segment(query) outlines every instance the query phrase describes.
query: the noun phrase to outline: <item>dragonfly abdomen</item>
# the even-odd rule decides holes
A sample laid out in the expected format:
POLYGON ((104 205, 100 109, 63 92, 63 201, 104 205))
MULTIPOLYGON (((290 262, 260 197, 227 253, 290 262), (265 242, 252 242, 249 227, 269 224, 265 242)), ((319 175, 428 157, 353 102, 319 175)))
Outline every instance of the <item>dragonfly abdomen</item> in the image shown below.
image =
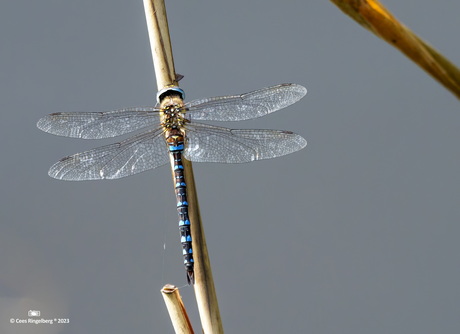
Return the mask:
POLYGON ((174 160, 173 166, 174 172, 175 192, 177 203, 177 210, 179 218, 179 225, 184 263, 187 273, 187 280, 189 284, 194 284, 194 263, 192 245, 192 241, 188 208, 186 185, 184 173, 184 167, 182 163, 182 153, 184 149, 184 138, 180 131, 176 131, 172 130, 168 137, 166 138, 169 150, 174 160))

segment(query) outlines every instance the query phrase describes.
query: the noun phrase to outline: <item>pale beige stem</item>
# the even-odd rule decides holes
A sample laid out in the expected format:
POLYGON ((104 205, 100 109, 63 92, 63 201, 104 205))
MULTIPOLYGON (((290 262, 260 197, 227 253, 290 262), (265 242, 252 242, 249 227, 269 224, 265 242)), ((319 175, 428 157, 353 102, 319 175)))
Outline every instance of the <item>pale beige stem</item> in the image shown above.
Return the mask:
MULTIPOLYGON (((187 185, 187 196, 189 204, 189 216, 191 223, 191 230, 195 263, 195 282, 194 286, 203 332, 207 334, 219 333, 223 333, 223 329, 211 269, 198 203, 198 199, 196 190, 191 162, 183 159, 184 173, 187 185)), ((154 66, 156 75, 158 91, 169 85, 177 85, 176 76, 174 65, 164 0, 144 0, 144 5, 154 66)), ((173 183, 175 183, 173 172, 173 183)))
POLYGON ((152 55, 156 78, 158 91, 169 85, 177 85, 175 72, 171 45, 165 5, 163 0, 144 0, 144 6, 152 55))
POLYGON ((178 289, 175 286, 167 284, 169 285, 165 285, 161 291, 169 314, 176 334, 193 334, 194 332, 187 314, 186 310, 184 306, 178 289))

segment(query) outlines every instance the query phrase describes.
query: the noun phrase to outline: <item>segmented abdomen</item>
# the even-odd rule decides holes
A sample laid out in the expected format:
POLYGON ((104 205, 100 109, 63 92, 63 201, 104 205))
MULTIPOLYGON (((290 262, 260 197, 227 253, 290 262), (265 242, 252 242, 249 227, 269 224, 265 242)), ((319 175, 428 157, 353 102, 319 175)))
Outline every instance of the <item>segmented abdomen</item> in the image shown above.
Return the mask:
POLYGON ((194 284, 194 263, 192 247, 192 241, 189 216, 188 211, 188 205, 186 187, 186 183, 183 169, 184 169, 182 162, 182 153, 184 149, 184 138, 180 131, 176 131, 172 130, 169 134, 167 138, 166 138, 169 150, 173 157, 174 161, 173 167, 174 171, 175 193, 177 201, 177 210, 179 218, 179 227, 183 252, 184 263, 187 273, 187 278, 188 284, 194 284))

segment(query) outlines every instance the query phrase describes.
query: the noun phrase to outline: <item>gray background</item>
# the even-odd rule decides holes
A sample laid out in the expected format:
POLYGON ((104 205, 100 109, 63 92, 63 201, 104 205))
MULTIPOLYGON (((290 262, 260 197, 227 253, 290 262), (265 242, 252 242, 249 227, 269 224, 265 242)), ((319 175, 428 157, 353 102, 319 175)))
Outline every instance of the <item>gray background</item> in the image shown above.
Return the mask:
MULTIPOLYGON (((209 1, 167 1, 168 12, 177 72, 186 75, 181 84, 189 99, 246 92, 286 81, 305 85, 310 93, 296 105, 264 118, 228 125, 234 127, 290 129, 304 136, 309 144, 306 149, 286 157, 243 165, 195 164, 194 169, 223 321, 226 333, 458 333, 460 326, 460 253, 459 101, 401 54, 356 24, 328 1, 237 1, 219 2, 209 1)), ((154 103, 156 88, 142 1, 87 0, 77 1, 4 1, 0 7, 0 143, 1 147, 0 274, 0 333, 173 333, 159 290, 165 283, 185 284, 170 171, 167 166, 118 181, 94 182, 61 182, 47 177, 47 168, 59 158, 110 142, 77 140, 44 134, 35 127, 36 120, 48 113, 59 111, 98 111, 154 103), (69 325, 9 325, 9 318, 27 318, 28 309, 40 309, 43 318, 70 318, 69 325)), ((459 63, 459 1, 386 0, 385 4, 406 24, 452 60, 459 63)), ((201 332, 191 287, 180 290, 197 331, 201 332)))

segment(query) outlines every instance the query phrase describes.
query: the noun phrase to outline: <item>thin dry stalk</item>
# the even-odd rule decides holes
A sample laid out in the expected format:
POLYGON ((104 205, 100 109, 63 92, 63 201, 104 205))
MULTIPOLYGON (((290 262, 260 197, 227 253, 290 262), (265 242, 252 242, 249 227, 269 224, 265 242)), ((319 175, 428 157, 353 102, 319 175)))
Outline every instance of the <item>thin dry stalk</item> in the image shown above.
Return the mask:
MULTIPOLYGON (((223 329, 216 295, 206 243, 199 210, 198 201, 191 162, 183 159, 184 171, 187 187, 187 196, 189 204, 189 216, 191 223, 191 231, 193 243, 193 248, 195 264, 195 281, 194 288, 202 326, 204 333, 209 334, 216 333, 223 333, 223 329)), ((167 19, 164 0, 144 0, 144 5, 153 60, 156 75, 158 90, 172 84, 177 85, 167 19)), ((173 182, 175 181, 173 172, 173 182)))
POLYGON ((169 285, 165 285, 161 291, 162 294, 176 334, 193 334, 194 332, 189 319, 178 289, 175 286, 167 284, 169 285))
POLYGON ((399 21, 380 3, 376 0, 331 0, 334 4, 364 27, 397 48, 437 80, 460 99, 460 70, 446 58, 436 50, 425 42, 399 21))

